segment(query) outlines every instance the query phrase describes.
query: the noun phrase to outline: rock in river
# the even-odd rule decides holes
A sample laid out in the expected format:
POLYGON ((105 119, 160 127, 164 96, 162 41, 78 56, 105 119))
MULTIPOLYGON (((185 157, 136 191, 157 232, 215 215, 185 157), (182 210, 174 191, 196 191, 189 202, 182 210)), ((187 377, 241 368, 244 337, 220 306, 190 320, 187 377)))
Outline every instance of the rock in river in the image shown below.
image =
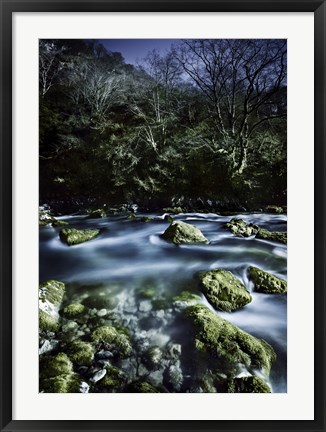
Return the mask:
POLYGON ((198 228, 193 225, 184 222, 178 221, 173 221, 163 234, 162 236, 164 239, 172 241, 174 244, 195 243, 208 243, 208 241, 198 228))
POLYGON ((282 294, 287 292, 287 282, 275 276, 256 267, 250 267, 248 269, 250 277, 253 281, 255 285, 255 291, 263 293, 274 294, 282 294))
POLYGON ((244 306, 252 301, 252 297, 245 287, 231 272, 221 269, 213 270, 199 273, 200 286, 202 291, 213 307, 222 311, 231 312, 236 310, 244 306))
POLYGON ((81 230, 75 229, 62 229, 60 232, 60 239, 69 246, 78 244, 91 240, 97 236, 101 230, 97 229, 85 229, 81 230))
POLYGON ((253 370, 258 369, 267 375, 269 374, 272 363, 276 360, 276 355, 273 349, 265 340, 256 338, 219 316, 203 305, 195 305, 186 309, 186 315, 192 322, 195 332, 194 345, 195 349, 198 353, 205 354, 216 362, 223 364, 225 370, 237 368, 240 363, 253 370))

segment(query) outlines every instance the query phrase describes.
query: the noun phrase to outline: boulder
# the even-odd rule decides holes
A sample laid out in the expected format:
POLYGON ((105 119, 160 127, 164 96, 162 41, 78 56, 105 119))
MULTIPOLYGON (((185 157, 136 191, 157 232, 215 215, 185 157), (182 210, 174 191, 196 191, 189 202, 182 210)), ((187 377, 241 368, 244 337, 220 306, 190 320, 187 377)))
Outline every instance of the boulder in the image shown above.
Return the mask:
POLYGON ((228 393, 271 393, 271 390, 268 384, 261 378, 257 376, 249 376, 247 377, 242 377, 236 378, 229 384, 228 389, 228 393))
POLYGON ((100 230, 98 229, 85 229, 81 230, 75 229, 62 229, 59 235, 61 240, 69 246, 78 244, 91 240, 97 236, 100 232, 100 230))
POLYGON ((261 239, 275 241, 282 243, 287 244, 287 233, 285 232, 272 232, 266 229, 260 228, 257 233, 256 236, 256 238, 261 239))
POLYGON ((198 354, 204 355, 213 360, 215 365, 217 361, 225 371, 231 370, 236 370, 239 364, 243 364, 246 368, 261 370, 264 374, 268 375, 270 371, 272 364, 276 360, 276 355, 272 347, 265 341, 257 338, 244 331, 216 314, 204 305, 195 305, 186 309, 185 313, 192 323, 194 330, 194 338, 193 343, 195 350, 198 354))
POLYGON ((199 273, 200 288, 211 305, 216 309, 227 312, 232 312, 244 306, 252 301, 252 297, 246 288, 231 272, 221 269, 216 269, 209 271, 199 273))
POLYGON ((81 341, 74 341, 67 345, 67 353, 71 361, 78 364, 78 365, 89 366, 91 365, 94 357, 95 351, 92 345, 89 343, 81 341))
POLYGON ((178 221, 173 221, 163 234, 162 237, 167 240, 171 241, 175 244, 200 243, 208 243, 208 241, 201 232, 198 228, 193 225, 184 222, 178 221))
POLYGON ((88 218, 102 218, 106 217, 106 213, 104 209, 98 209, 91 211, 88 216, 88 218))
POLYGON ((128 356, 131 352, 132 348, 131 343, 128 336, 124 333, 111 326, 104 326, 96 328, 92 334, 92 339, 95 343, 99 344, 103 344, 105 348, 111 351, 116 353, 119 357, 124 357, 128 356))
POLYGON ((256 267, 249 267, 248 272, 249 270, 249 275, 251 280, 253 280, 255 287, 254 286, 255 291, 263 293, 272 294, 282 294, 287 292, 287 283, 286 281, 275 276, 256 267))
POLYGON ((253 235, 256 235, 259 229, 258 225, 252 224, 248 224, 242 219, 238 218, 234 218, 229 222, 224 225, 231 230, 230 231, 234 234, 234 235, 242 237, 249 237, 253 235))
POLYGON ((64 308, 62 313, 65 318, 69 319, 73 319, 77 318, 86 313, 87 309, 83 304, 77 303, 74 303, 70 304, 64 308))

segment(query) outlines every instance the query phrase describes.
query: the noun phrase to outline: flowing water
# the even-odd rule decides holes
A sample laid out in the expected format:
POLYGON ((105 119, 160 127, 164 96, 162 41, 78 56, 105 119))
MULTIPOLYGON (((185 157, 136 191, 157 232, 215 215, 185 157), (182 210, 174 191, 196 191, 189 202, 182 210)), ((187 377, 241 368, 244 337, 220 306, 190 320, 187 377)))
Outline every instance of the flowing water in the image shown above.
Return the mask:
MULTIPOLYGON (((70 247, 61 242, 58 235, 61 228, 45 227, 40 228, 40 283, 51 278, 65 282, 67 289, 66 304, 80 301, 88 297, 109 296, 115 300, 113 307, 116 312, 123 315, 125 326, 150 335, 152 343, 161 346, 170 339, 179 342, 186 337, 184 329, 167 321, 159 307, 154 308, 148 300, 137 296, 140 291, 149 288, 155 291, 156 298, 165 300, 185 290, 197 290, 193 286, 194 275, 199 271, 220 268, 229 270, 243 282, 252 295, 253 301, 245 307, 233 313, 215 312, 249 333, 265 340, 271 344, 277 354, 277 360, 273 366, 270 377, 270 384, 273 392, 286 392, 287 312, 286 295, 272 295, 253 292, 253 287, 247 276, 247 269, 251 264, 286 280, 287 274, 287 245, 253 238, 238 238, 224 228, 224 224, 234 217, 238 217, 272 231, 286 231, 286 216, 260 213, 242 214, 235 216, 222 216, 214 214, 186 213, 174 216, 174 220, 180 220, 196 225, 209 240, 209 244, 175 245, 162 239, 161 235, 169 225, 162 214, 149 214, 155 220, 143 223, 138 220, 129 219, 125 216, 111 216, 100 219, 89 219, 84 216, 66 216, 59 218, 70 223, 70 227, 83 229, 90 228, 101 228, 101 233, 96 239, 70 247)), ((213 310, 200 292, 202 302, 213 310)))

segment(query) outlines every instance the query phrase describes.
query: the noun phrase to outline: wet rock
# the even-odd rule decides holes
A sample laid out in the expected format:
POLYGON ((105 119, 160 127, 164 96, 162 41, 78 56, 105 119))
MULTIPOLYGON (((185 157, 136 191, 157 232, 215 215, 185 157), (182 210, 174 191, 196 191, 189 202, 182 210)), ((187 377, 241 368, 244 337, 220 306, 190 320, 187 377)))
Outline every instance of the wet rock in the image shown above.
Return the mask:
POLYGON ((96 383, 102 379, 103 379, 107 372, 106 369, 103 369, 99 371, 94 374, 90 379, 91 382, 96 383))
POLYGON ((228 393, 271 393, 271 390, 268 384, 264 380, 259 377, 255 376, 250 376, 246 377, 236 378, 228 385, 228 393))
POLYGON ((183 209, 180 207, 170 207, 166 208, 163 208, 163 211, 167 213, 178 214, 183 213, 183 209))
POLYGON ((143 359, 144 364, 150 369, 157 369, 159 366, 161 362, 162 358, 162 352, 160 348, 156 346, 149 348, 149 350, 144 354, 143 359))
POLYGON ((195 352, 201 353, 214 361, 218 360, 226 371, 236 370, 239 364, 243 364, 246 368, 259 369, 268 376, 272 363, 276 360, 276 355, 272 347, 266 341, 257 338, 243 331, 236 326, 224 319, 220 317, 204 305, 194 305, 185 310, 186 315, 192 323, 195 331, 194 344, 195 352))
POLYGON ((287 244, 287 233, 285 232, 272 232, 266 229, 260 228, 257 233, 255 238, 267 240, 281 242, 279 243, 287 244))
POLYGON ((60 353, 55 356, 49 356, 41 358, 40 363, 40 391, 47 393, 62 393, 79 392, 80 380, 79 376, 73 372, 72 363, 66 354, 60 353))
POLYGON ((89 343, 81 341, 72 341, 67 347, 67 353, 69 357, 73 362, 78 364, 87 366, 91 365, 94 357, 94 350, 93 346, 89 343))
POLYGON ((79 392, 82 393, 89 393, 90 386, 85 382, 81 382, 79 388, 79 392))
POLYGON ((265 212, 267 213, 280 214, 285 213, 285 212, 282 207, 274 205, 269 205, 265 207, 265 212))
POLYGON ((100 233, 100 229, 85 229, 81 230, 75 229, 62 229, 59 234, 61 241, 65 243, 69 246, 80 244, 93 239, 100 233))
POLYGON ((97 312, 97 314, 99 317, 103 317, 107 315, 108 313, 107 309, 104 308, 100 310, 97 312))
POLYGON ((43 355, 44 354, 49 353, 57 348, 59 344, 59 341, 57 340, 51 339, 53 340, 46 340, 44 341, 39 349, 39 355, 43 355))
POLYGON ((113 358, 113 356, 114 356, 112 352, 107 350, 106 351, 102 350, 96 353, 96 357, 97 359, 106 360, 113 358))
POLYGON ((106 347, 111 351, 115 350, 120 357, 124 357, 130 354, 132 349, 130 341, 128 336, 114 327, 102 326, 93 331, 92 336, 92 340, 96 343, 102 344, 106 347))
POLYGON ((87 309, 86 308, 83 304, 79 303, 72 303, 64 308, 62 313, 65 318, 70 319, 74 319, 79 317, 85 313, 86 313, 87 309))
POLYGON ((106 217, 106 213, 104 209, 98 209, 91 211, 88 216, 88 218, 102 218, 106 217))
POLYGON ((62 332, 66 333, 73 332, 77 331, 78 327, 78 324, 74 321, 68 321, 67 323, 62 326, 62 332))
POLYGON ((179 361, 174 365, 172 365, 167 368, 164 372, 163 377, 163 383, 168 390, 173 391, 180 391, 181 388, 183 383, 183 376, 179 361))
POLYGON ((163 234, 162 237, 167 240, 171 241, 175 244, 198 243, 208 243, 208 241, 201 232, 198 228, 193 225, 184 222, 178 221, 173 221, 163 234))
POLYGON ((243 219, 237 218, 233 218, 230 222, 226 223, 225 227, 229 228, 232 233, 237 236, 244 237, 248 237, 254 235, 256 235, 259 229, 260 228, 256 225, 252 224, 247 224, 243 219))
POLYGON ((54 280, 49 280, 39 285, 39 327, 41 331, 48 331, 57 332, 59 329, 59 310, 65 291, 65 284, 61 282, 54 280))
POLYGON ((47 313, 40 309, 39 312, 39 327, 40 331, 45 332, 56 332, 58 331, 60 327, 58 318, 54 318, 47 313))
POLYGON ((181 344, 177 344, 170 342, 169 342, 166 347, 166 357, 170 360, 174 361, 179 360, 182 350, 181 344))
POLYGON ((52 226, 55 227, 60 227, 69 225, 69 223, 65 221, 61 220, 59 220, 52 218, 54 219, 52 223, 52 226))
POLYGON ((254 286, 255 291, 263 293, 274 294, 282 294, 287 292, 287 282, 275 276, 256 267, 250 267, 248 268, 250 278, 252 279, 255 285, 254 286))
POLYGON ((118 368, 114 366, 107 366, 106 369, 106 374, 104 377, 97 385, 100 391, 111 392, 120 391, 124 386, 127 380, 125 373, 118 368))
POLYGON ((221 269, 217 269, 211 271, 199 273, 200 288, 210 303, 213 307, 222 311, 231 312, 236 310, 246 305, 252 301, 252 297, 245 287, 231 272, 221 269))

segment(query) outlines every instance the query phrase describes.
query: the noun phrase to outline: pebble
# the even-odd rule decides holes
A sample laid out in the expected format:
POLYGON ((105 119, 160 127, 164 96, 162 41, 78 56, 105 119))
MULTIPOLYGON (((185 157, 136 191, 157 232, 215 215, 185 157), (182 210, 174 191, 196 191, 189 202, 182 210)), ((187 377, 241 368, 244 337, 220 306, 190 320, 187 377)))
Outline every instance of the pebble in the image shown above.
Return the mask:
POLYGON ((107 372, 105 369, 101 369, 101 370, 95 373, 90 379, 91 382, 95 383, 101 380, 102 379, 103 379, 107 372))
POLYGON ((90 386, 85 382, 81 382, 79 389, 79 392, 82 393, 87 393, 89 392, 90 386))
POLYGON ((109 359, 113 357, 113 353, 112 352, 107 350, 107 351, 102 350, 96 353, 96 357, 99 359, 105 359, 103 360, 109 359))
POLYGON ((99 317, 103 317, 107 315, 108 312, 107 309, 104 308, 100 310, 97 312, 97 314, 99 317))

